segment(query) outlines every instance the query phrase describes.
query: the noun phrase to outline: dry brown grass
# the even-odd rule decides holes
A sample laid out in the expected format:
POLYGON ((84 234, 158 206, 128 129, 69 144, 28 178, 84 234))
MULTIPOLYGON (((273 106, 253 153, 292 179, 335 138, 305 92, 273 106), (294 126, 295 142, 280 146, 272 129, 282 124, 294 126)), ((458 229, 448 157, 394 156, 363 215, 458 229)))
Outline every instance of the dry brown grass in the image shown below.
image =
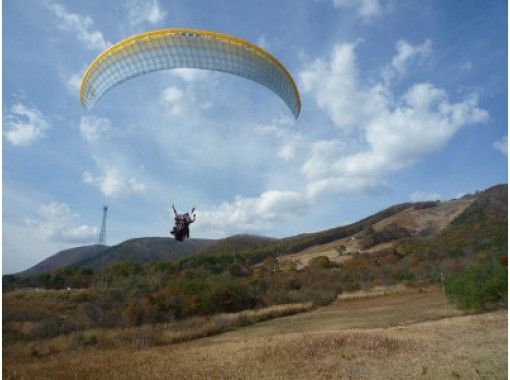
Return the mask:
POLYGON ((304 304, 294 304, 278 305, 256 310, 248 310, 237 313, 227 313, 215 315, 209 318, 195 318, 191 320, 192 324, 187 328, 183 328, 182 323, 179 323, 170 329, 164 329, 161 335, 161 343, 171 344, 205 337, 222 333, 264 321, 307 311, 313 308, 312 302, 304 304))
POLYGON ((398 294, 404 293, 415 292, 419 292, 430 291, 430 289, 422 289, 410 288, 402 284, 399 284, 391 286, 376 286, 368 290, 361 290, 341 293, 337 298, 338 301, 348 301, 366 299, 398 294))
MULTIPOLYGON (((7 360, 31 357, 51 356, 58 352, 81 351, 88 349, 107 349, 128 347, 137 348, 172 344, 210 336, 222 333, 263 321, 310 310, 314 306, 310 303, 304 304, 295 304, 277 305, 261 309, 244 311, 237 313, 229 313, 219 314, 208 317, 196 317, 174 322, 126 328, 99 328, 83 330, 47 339, 34 339, 30 341, 21 341, 4 345, 7 352, 4 356, 7 360)), ((17 327, 21 330, 34 329, 35 323, 20 323, 10 322, 10 329, 17 327)))
POLYGON ((409 325, 415 323, 463 315, 463 313, 449 303, 442 293, 439 286, 421 289, 408 289, 401 292, 397 291, 399 287, 394 288, 396 293, 381 297, 361 297, 350 302, 337 301, 332 304, 310 312, 268 321, 214 337, 215 340, 248 339, 292 333, 308 333, 312 331, 343 331, 350 329, 380 328, 409 325))
POLYGON ((154 378, 362 378, 370 379, 387 378, 407 379, 420 377, 426 379, 449 378, 507 378, 507 311, 484 314, 463 316, 449 306, 438 287, 428 291, 399 293, 383 297, 342 302, 307 313, 263 322, 225 334, 178 344, 137 349, 126 347, 110 350, 98 350, 86 348, 78 352, 66 352, 42 358, 27 357, 14 360, 4 351, 4 378, 90 378, 125 379, 154 378))
POLYGON ((407 328, 369 329, 362 331, 330 332, 280 335, 272 338, 256 338, 242 341, 214 341, 206 339, 170 346, 149 348, 133 351, 124 348, 102 352, 94 351, 60 354, 50 358, 36 358, 17 365, 4 364, 4 378, 106 378, 110 379, 165 378, 323 378, 395 378, 404 379, 421 377, 430 379, 447 378, 458 375, 463 378, 506 378, 507 359, 506 338, 506 312, 495 313, 422 323, 407 328))

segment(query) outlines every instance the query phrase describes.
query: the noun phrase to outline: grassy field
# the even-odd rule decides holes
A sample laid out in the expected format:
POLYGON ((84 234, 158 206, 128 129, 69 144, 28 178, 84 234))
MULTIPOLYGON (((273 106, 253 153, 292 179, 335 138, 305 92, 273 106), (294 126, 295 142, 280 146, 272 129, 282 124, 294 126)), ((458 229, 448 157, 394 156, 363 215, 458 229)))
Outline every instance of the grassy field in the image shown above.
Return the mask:
POLYGON ((448 304, 440 289, 436 287, 420 291, 397 289, 377 298, 363 293, 349 299, 340 299, 332 305, 302 314, 271 320, 217 336, 171 345, 138 349, 128 348, 107 349, 83 348, 74 352, 65 352, 43 357, 21 357, 3 350, 3 378, 106 378, 110 379, 139 378, 384 378, 507 378, 507 311, 465 316, 448 304))
POLYGON ((462 315, 460 311, 448 303, 438 288, 431 288, 423 291, 412 289, 405 290, 396 286, 394 291, 385 295, 378 292, 359 292, 353 293, 359 297, 345 301, 340 297, 338 301, 330 305, 311 312, 273 320, 251 326, 234 332, 221 335, 215 339, 221 340, 234 338, 239 339, 272 336, 281 334, 296 333, 343 331, 349 329, 382 328, 407 325, 414 323, 462 315), (381 296, 371 298, 370 293, 381 296))

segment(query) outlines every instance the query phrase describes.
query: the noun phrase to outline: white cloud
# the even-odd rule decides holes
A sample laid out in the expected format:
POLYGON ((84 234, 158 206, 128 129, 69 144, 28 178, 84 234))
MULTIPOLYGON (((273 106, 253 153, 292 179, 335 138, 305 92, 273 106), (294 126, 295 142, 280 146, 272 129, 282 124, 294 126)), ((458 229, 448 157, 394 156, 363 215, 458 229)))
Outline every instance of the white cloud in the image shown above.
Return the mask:
POLYGON ((339 138, 313 143, 307 162, 301 168, 308 182, 309 195, 314 197, 326 191, 343 192, 361 190, 373 191, 383 184, 385 176, 414 164, 425 156, 442 148, 459 129, 469 124, 485 122, 488 118, 488 113, 478 107, 478 99, 474 94, 457 103, 450 103, 446 92, 428 83, 415 84, 405 94, 394 100, 395 96, 385 84, 376 84, 371 87, 364 87, 359 83, 353 44, 342 44, 335 47, 330 61, 316 60, 300 74, 304 92, 311 94, 318 106, 326 112, 337 127, 344 132, 343 139, 349 136, 344 133, 351 133, 351 141, 362 140, 361 148, 354 144, 341 144, 339 138))
POLYGON ((74 96, 78 97, 82 79, 84 73, 86 69, 84 65, 78 72, 72 73, 68 72, 63 69, 60 70, 60 77, 63 82, 70 93, 74 96))
POLYGON ((40 218, 37 220, 29 218, 25 219, 27 225, 35 228, 38 236, 47 241, 54 241, 58 242, 90 244, 97 235, 97 229, 95 226, 83 225, 77 225, 76 221, 80 218, 79 214, 73 213, 67 204, 53 202, 48 204, 40 206, 39 211, 40 218))
POLYGON ((27 97, 26 91, 22 89, 18 89, 10 93, 11 96, 19 101, 22 101, 26 99, 27 97))
POLYGON ((156 24, 164 20, 168 13, 165 9, 162 8, 158 0, 154 0, 150 1, 146 0, 130 0, 123 3, 128 12, 128 21, 132 27, 140 25, 144 23, 156 24))
POLYGON ((171 103, 177 102, 181 100, 183 93, 179 88, 173 86, 168 88, 164 90, 162 96, 162 100, 166 102, 171 103))
POLYGON ((81 136, 88 142, 93 142, 98 140, 107 133, 111 130, 111 124, 109 120, 105 118, 99 118, 92 116, 82 116, 80 120, 79 128, 81 136))
POLYGON ((329 61, 324 59, 317 59, 299 74, 302 92, 312 94, 318 107, 327 112, 337 127, 348 130, 354 127, 359 127, 369 121, 373 115, 383 112, 393 103, 393 96, 387 85, 389 81, 397 74, 402 74, 412 58, 428 56, 431 50, 431 41, 427 40, 421 45, 413 46, 402 40, 397 43, 397 54, 393 57, 391 66, 385 69, 383 75, 386 82, 363 88, 360 84, 359 75, 356 63, 356 57, 355 52, 356 44, 350 43, 338 44, 334 47, 329 61))
POLYGON ((46 133, 46 130, 50 128, 49 120, 36 108, 26 106, 20 103, 15 103, 11 109, 11 113, 6 116, 5 125, 7 130, 4 134, 10 143, 15 146, 29 146, 35 141, 44 137, 46 133))
POLYGON ((416 191, 412 192, 410 196, 410 200, 414 202, 427 201, 433 201, 442 199, 441 195, 440 194, 436 192, 431 192, 416 191))
POLYGON ((387 6, 383 5, 382 1, 378 0, 331 0, 336 8, 349 8, 353 9, 357 12, 359 16, 365 20, 369 20, 374 17, 382 15, 387 8, 387 6))
POLYGON ((354 127, 360 127, 368 121, 375 114, 379 114, 388 108, 391 98, 386 87, 379 85, 364 89, 360 88, 358 81, 358 71, 356 65, 355 44, 339 44, 334 47, 330 62, 320 58, 299 73, 302 91, 312 95, 318 107, 329 115, 337 127, 348 130, 354 127))
POLYGON ((200 104, 199 107, 203 110, 205 110, 210 109, 213 105, 213 103, 209 101, 207 101, 205 102, 200 104))
POLYGON ((265 50, 267 50, 269 47, 269 45, 266 39, 265 35, 264 35, 257 37, 256 45, 265 50))
POLYGON ((74 73, 76 74, 72 74, 69 78, 68 77, 65 83, 69 91, 73 94, 78 94, 78 93, 80 89, 82 78, 82 73, 74 73))
POLYGON ((96 160, 99 167, 99 174, 95 175, 89 171, 85 171, 82 176, 83 181, 88 184, 95 186, 106 196, 114 198, 125 197, 134 194, 142 193, 146 191, 146 185, 133 177, 127 178, 121 170, 116 165, 103 163, 98 160, 96 160))
POLYGON ((285 161, 290 161, 294 159, 296 153, 295 152, 296 148, 294 144, 290 143, 286 143, 281 146, 278 151, 278 157, 284 160, 285 161))
POLYGON ((278 157, 287 162, 294 160, 297 151, 303 141, 301 134, 295 132, 288 128, 293 122, 293 120, 289 118, 281 118, 272 121, 271 125, 258 125, 254 127, 254 132, 261 134, 266 134, 274 137, 279 144, 277 155, 278 157))
POLYGON ((215 209, 208 211, 200 212, 197 219, 196 228, 207 233, 217 237, 224 236, 235 233, 255 233, 269 231, 274 225, 290 221, 305 214, 309 205, 306 199, 299 193, 292 191, 284 191, 273 190, 262 193, 259 197, 247 198, 237 196, 234 202, 230 203, 224 203, 215 209))
POLYGON ((354 174, 347 173, 343 175, 335 170, 334 164, 338 161, 340 157, 347 157, 348 147, 344 141, 333 139, 331 140, 322 140, 312 143, 308 159, 302 167, 302 172, 308 181, 308 192, 311 197, 315 197, 320 194, 328 192, 347 193, 362 190, 372 192, 376 192, 381 185, 379 181, 371 175, 368 175, 361 172, 354 174))
POLYGON ((473 68, 474 67, 472 62, 468 60, 461 66, 461 70, 465 72, 470 72, 473 68))
POLYGON ((104 50, 112 44, 105 40, 101 32, 97 30, 93 29, 93 21, 91 17, 68 12, 64 6, 60 4, 52 2, 46 4, 50 10, 54 13, 58 20, 57 25, 59 29, 69 31, 75 34, 78 40, 84 43, 85 47, 91 50, 104 50))
POLYGON ((184 106, 183 101, 183 91, 177 87, 172 86, 165 89, 162 93, 160 99, 163 104, 168 107, 169 113, 175 116, 181 114, 184 106))
POLYGON ((187 82, 191 82, 201 80, 209 79, 211 75, 212 75, 210 71, 198 69, 190 68, 177 68, 169 71, 170 74, 179 78, 187 82))
POLYGON ((399 40, 395 45, 397 52, 393 58, 390 66, 385 69, 383 74, 387 83, 396 76, 400 76, 404 74, 409 64, 414 62, 418 59, 422 60, 428 58, 432 53, 432 41, 429 38, 419 45, 413 45, 404 40, 399 40))
POLYGON ((426 39, 421 45, 410 45, 407 41, 403 40, 399 40, 396 44, 397 54, 393 57, 392 62, 393 68, 399 72, 404 71, 409 61, 416 57, 424 57, 429 56, 432 52, 432 43, 430 39, 426 39))
POLYGON ((178 116, 183 114, 185 110, 193 109, 192 113, 196 114, 196 108, 203 110, 207 110, 213 106, 212 96, 214 93, 211 85, 216 85, 216 81, 212 79, 213 74, 211 71, 189 68, 178 68, 167 71, 172 78, 172 83, 176 83, 175 78, 179 78, 180 81, 179 86, 172 85, 163 90, 159 98, 160 103, 170 116, 178 116))
POLYGON ((507 135, 498 140, 493 143, 493 147, 505 155, 508 155, 508 137, 507 135))

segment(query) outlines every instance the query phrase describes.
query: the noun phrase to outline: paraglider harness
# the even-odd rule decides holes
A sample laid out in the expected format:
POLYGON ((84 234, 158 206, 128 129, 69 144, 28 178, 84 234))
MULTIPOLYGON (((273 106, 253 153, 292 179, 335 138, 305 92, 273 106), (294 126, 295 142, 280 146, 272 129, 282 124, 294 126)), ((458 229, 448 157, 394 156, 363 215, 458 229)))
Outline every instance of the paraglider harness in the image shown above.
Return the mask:
POLYGON ((178 241, 183 242, 185 238, 189 238, 189 225, 195 221, 196 217, 194 213, 195 207, 192 208, 191 213, 193 216, 192 218, 189 213, 182 214, 178 214, 173 204, 172 209, 174 213, 175 225, 170 232, 174 237, 178 241))

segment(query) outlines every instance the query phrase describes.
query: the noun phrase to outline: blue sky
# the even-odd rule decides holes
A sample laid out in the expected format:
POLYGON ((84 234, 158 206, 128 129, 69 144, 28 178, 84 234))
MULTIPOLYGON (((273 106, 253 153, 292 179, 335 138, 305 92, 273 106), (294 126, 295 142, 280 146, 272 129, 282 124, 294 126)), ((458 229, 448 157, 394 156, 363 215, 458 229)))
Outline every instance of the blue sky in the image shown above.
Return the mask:
POLYGON ((173 201, 180 210, 198 206, 198 219, 192 230, 193 237, 218 238, 241 232, 279 237, 348 224, 396 203, 432 199, 448 199, 507 181, 507 4, 503 1, 385 1, 381 0, 265 1, 52 1, 14 1, 3 2, 3 274, 22 270, 63 249, 96 243, 103 204, 109 204, 107 245, 142 236, 167 236, 170 227, 169 206, 173 201), (238 77, 189 69, 154 73, 128 81, 107 93, 89 113, 80 107, 77 94, 82 72, 103 49, 133 34, 150 29, 185 27, 228 33, 258 44, 281 61, 295 79, 302 98, 302 113, 296 122, 283 102, 266 88, 238 77))

